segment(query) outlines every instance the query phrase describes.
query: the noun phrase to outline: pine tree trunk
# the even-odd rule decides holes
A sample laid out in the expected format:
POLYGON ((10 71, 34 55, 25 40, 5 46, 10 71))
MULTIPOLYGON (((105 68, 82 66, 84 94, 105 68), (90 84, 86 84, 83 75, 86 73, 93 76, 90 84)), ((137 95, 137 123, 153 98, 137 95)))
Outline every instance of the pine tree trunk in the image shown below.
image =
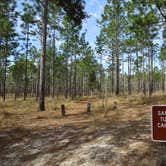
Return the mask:
POLYGON ((76 88, 77 84, 76 86, 77 76, 77 65, 76 58, 76 54, 75 52, 74 61, 74 70, 73 83, 73 89, 72 87, 73 90, 72 95, 72 99, 74 99, 77 95, 77 86, 76 88))
POLYGON ((165 69, 165 64, 163 60, 162 62, 162 91, 165 92, 165 72, 164 67, 165 69))
POLYGON ((131 95, 131 55, 129 53, 128 58, 128 94, 131 95))
POLYGON ((45 0, 43 1, 44 5, 43 3, 42 19, 42 51, 40 59, 40 71, 39 88, 39 107, 38 111, 44 111, 45 109, 45 69, 46 53, 46 45, 47 29, 47 14, 48 0, 45 0))
POLYGON ((153 94, 154 90, 154 81, 153 72, 154 74, 153 67, 153 50, 151 50, 151 94, 153 94))
POLYGON ((83 74, 82 78, 83 76, 82 81, 82 96, 85 96, 85 80, 84 82, 85 75, 84 77, 85 74, 83 72, 83 74))
POLYGON ((153 51, 151 46, 149 53, 149 96, 151 96, 153 92, 153 51))
POLYGON ((138 62, 139 64, 139 60, 138 57, 139 59, 138 55, 138 51, 136 47, 136 53, 137 63, 136 67, 137 75, 138 78, 137 79, 138 83, 137 81, 137 93, 141 92, 140 91, 140 77, 139 66, 138 62))
POLYGON ((14 95, 15 101, 17 99, 17 95, 18 87, 18 83, 16 79, 16 83, 15 92, 15 97, 14 95))
POLYGON ((112 69, 111 74, 112 74, 111 78, 112 80, 111 85, 112 83, 111 87, 112 85, 112 95, 114 92, 114 65, 115 67, 114 62, 114 56, 112 52, 112 69))
POLYGON ((38 63, 38 71, 36 85, 36 92, 35 90, 36 101, 38 101, 39 95, 39 86, 40 72, 40 60, 38 63))
POLYGON ((72 73, 73 67, 72 69, 72 64, 73 60, 71 55, 70 62, 70 72, 69 85, 69 96, 72 97, 72 73))
POLYGON ((99 88, 100 93, 99 97, 100 95, 100 98, 102 98, 102 84, 103 80, 102 79, 103 75, 102 77, 103 73, 102 75, 102 53, 100 56, 100 82, 99 86, 100 90, 99 88))
POLYGON ((68 55, 65 56, 67 56, 66 59, 66 66, 65 79, 65 98, 68 98, 68 87, 69 89, 68 84, 68 55))
POLYGON ((55 53, 56 55, 55 50, 55 43, 56 45, 55 38, 55 28, 53 31, 53 44, 52 42, 53 48, 52 61, 52 95, 53 99, 55 95, 55 53))
POLYGON ((4 72, 3 85, 3 101, 7 100, 6 99, 6 79, 7 75, 6 77, 7 71, 7 62, 8 58, 7 60, 8 52, 8 39, 6 40, 5 49, 5 54, 4 67, 4 72))
POLYGON ((28 52, 29 42, 28 44, 29 40, 29 25, 27 25, 26 41, 26 50, 25 63, 25 72, 24 85, 24 100, 26 100, 27 94, 27 83, 28 85, 27 80, 28 82, 27 77, 27 66, 28 56, 28 52))
POLYGON ((145 57, 143 52, 142 51, 143 59, 143 63, 142 61, 143 65, 142 64, 143 68, 143 77, 142 75, 143 79, 143 85, 142 90, 144 95, 146 95, 146 90, 145 77, 145 57))
POLYGON ((122 73, 123 77, 123 84, 122 82, 123 86, 122 84, 123 88, 123 96, 125 93, 125 75, 124 62, 124 54, 122 57, 122 71, 123 75, 122 73))
MULTIPOLYGON (((119 48, 118 47, 119 47, 118 44, 116 45, 116 95, 119 95, 119 48)), ((118 42, 117 42, 118 43, 118 42)))

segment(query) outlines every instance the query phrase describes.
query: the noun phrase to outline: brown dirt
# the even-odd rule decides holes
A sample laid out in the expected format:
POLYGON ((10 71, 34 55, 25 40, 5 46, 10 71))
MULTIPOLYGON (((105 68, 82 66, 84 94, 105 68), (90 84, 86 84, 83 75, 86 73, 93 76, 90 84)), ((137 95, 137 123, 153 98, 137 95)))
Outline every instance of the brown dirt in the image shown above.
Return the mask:
MULTIPOLYGON (((5 103, 0 102, 0 165, 3 166, 43 166, 47 165, 60 166, 76 166, 80 165, 89 166, 95 165, 99 166, 116 165, 122 166, 151 165, 151 166, 156 165, 156 161, 165 151, 165 144, 151 142, 151 128, 150 119, 151 103, 143 104, 137 101, 122 97, 116 98, 115 97, 108 100, 111 105, 115 100, 118 104, 117 110, 107 112, 107 117, 104 117, 104 112, 96 108, 101 108, 99 99, 95 98, 73 101, 54 101, 48 98, 46 107, 47 111, 43 112, 37 112, 37 104, 32 98, 25 101, 21 99, 17 101, 9 100, 5 103), (67 114, 64 118, 60 115, 59 106, 65 102, 67 114), (89 116, 86 112, 86 104, 88 101, 92 103, 92 112, 89 116)), ((165 104, 166 99, 164 99, 156 102, 165 104)))

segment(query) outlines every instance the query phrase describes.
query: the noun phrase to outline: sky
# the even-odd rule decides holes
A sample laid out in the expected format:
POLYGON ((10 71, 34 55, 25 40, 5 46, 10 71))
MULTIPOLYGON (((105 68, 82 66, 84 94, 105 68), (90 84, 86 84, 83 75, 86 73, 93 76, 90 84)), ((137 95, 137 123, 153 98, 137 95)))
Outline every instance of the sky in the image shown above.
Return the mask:
MULTIPOLYGON (((95 48, 96 36, 98 36, 100 32, 100 29, 98 25, 97 24, 97 20, 100 20, 101 18, 101 14, 102 14, 104 10, 104 6, 106 5, 107 1, 108 0, 85 0, 85 12, 87 13, 89 17, 83 21, 83 28, 82 32, 85 32, 83 31, 87 30, 86 37, 86 39, 90 44, 93 49, 95 48)), ((21 22, 20 18, 18 21, 17 31, 19 31, 19 33, 22 29, 20 26, 21 22)), ((39 49, 40 47, 40 42, 37 38, 37 40, 33 42, 39 49)), ((18 8, 20 9, 20 13, 22 10, 21 2, 26 1, 24 0, 20 0, 18 4, 19 4, 18 8)), ((159 43, 161 47, 162 42, 159 38, 157 41, 156 39, 156 43, 159 43)), ((57 45, 61 44, 61 41, 57 41, 57 45)))
MULTIPOLYGON (((106 3, 107 0, 85 0, 86 4, 85 5, 85 11, 90 17, 84 20, 83 23, 83 27, 82 31, 83 33, 86 29, 87 30, 86 37, 86 39, 90 44, 92 48, 96 48, 95 47, 96 36, 99 35, 100 30, 98 26, 97 25, 97 20, 100 20, 101 16, 102 12, 103 14, 104 7, 106 3)), ((20 19, 18 19, 17 27, 17 31, 20 32, 22 31, 22 28, 20 27, 21 23, 22 23, 20 19)), ((18 8, 21 14, 23 12, 22 9, 21 2, 25 1, 24 0, 20 0, 20 2, 18 4, 18 8)), ((39 41, 33 42, 40 47, 39 41)))
POLYGON ((85 0, 86 4, 85 8, 86 14, 87 12, 89 16, 90 14, 90 18, 89 18, 85 20, 84 19, 83 26, 83 30, 87 29, 86 39, 87 39, 92 47, 92 48, 96 48, 95 47, 96 36, 99 35, 100 30, 98 26, 97 27, 97 23, 96 20, 101 18, 101 14, 103 13, 104 7, 106 3, 106 0, 85 0))

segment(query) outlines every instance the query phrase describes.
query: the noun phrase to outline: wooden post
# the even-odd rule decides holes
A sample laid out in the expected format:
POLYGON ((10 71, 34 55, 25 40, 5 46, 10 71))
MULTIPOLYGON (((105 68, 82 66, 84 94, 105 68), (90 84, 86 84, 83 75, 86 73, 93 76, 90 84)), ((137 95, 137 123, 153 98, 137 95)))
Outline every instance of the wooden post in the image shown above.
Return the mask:
POLYGON ((61 106, 61 110, 62 116, 65 116, 65 105, 63 103, 61 106))
POLYGON ((87 113, 90 114, 91 110, 91 104, 89 103, 87 103, 87 113))

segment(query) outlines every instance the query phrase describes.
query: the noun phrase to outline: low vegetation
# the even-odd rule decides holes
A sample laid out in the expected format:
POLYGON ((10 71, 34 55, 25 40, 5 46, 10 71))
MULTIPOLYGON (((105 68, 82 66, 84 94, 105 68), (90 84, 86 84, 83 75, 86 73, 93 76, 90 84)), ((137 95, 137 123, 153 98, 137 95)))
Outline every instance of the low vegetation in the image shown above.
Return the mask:
MULTIPOLYGON (((103 107, 102 99, 95 98, 87 98, 76 100, 59 100, 48 98, 46 100, 46 107, 47 111, 43 112, 36 112, 37 105, 32 98, 25 101, 22 99, 15 101, 11 98, 4 103, 0 101, 0 138, 1 142, 0 147, 2 149, 0 153, 0 162, 4 165, 10 165, 14 160, 14 165, 20 164, 25 165, 67 165, 88 165, 89 163, 97 165, 147 165, 155 165, 160 156, 164 151, 164 146, 159 143, 155 143, 151 141, 151 131, 150 120, 151 104, 147 97, 143 106, 141 97, 132 95, 132 100, 124 97, 108 97, 108 108, 106 116, 103 107), (66 116, 62 118, 60 107, 62 103, 66 105, 66 116), (91 114, 87 114, 86 110, 87 102, 91 102, 91 114), (116 101, 117 109, 112 109, 116 101)), ((158 99, 155 104, 164 104, 166 101, 165 95, 159 94, 155 94, 151 99, 158 99)))

